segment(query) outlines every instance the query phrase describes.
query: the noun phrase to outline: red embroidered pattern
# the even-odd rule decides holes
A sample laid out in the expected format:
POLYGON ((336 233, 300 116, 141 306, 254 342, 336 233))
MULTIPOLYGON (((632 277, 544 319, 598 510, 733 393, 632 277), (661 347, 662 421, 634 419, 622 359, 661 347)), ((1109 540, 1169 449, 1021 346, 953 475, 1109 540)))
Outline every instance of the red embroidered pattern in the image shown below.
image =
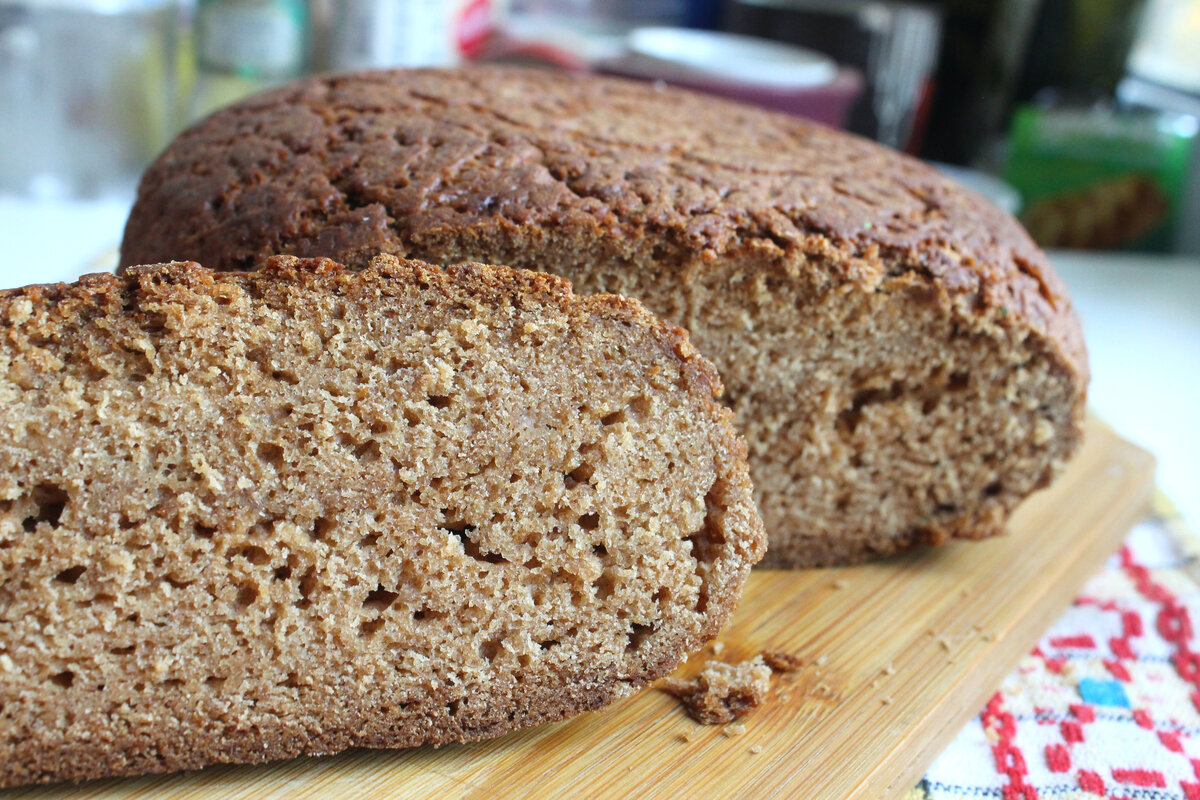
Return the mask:
POLYGON ((977 719, 975 733, 965 730, 927 774, 922 789, 927 800, 964 800, 989 797, 1004 800, 1048 800, 1079 795, 1130 800, 1200 800, 1200 647, 1190 616, 1200 612, 1200 569, 1182 569, 1184 553, 1197 551, 1180 547, 1160 521, 1142 523, 1127 543, 992 698, 977 719))

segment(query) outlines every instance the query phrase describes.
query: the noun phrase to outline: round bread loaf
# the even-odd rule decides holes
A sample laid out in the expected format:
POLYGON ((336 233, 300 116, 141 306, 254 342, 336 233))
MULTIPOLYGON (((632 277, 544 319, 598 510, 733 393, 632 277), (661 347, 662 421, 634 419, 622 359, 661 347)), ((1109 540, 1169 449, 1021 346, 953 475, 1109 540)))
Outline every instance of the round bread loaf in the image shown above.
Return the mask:
POLYGON ((444 263, 476 259, 563 274, 582 292, 606 291, 639 298, 654 312, 690 329, 694 344, 715 362, 749 449, 757 500, 772 543, 764 565, 795 566, 851 562, 954 536, 976 538, 999 533, 1009 512, 1030 492, 1047 484, 1080 443, 1088 367, 1079 327, 1065 290, 1041 253, 1011 217, 918 162, 867 141, 781 115, 650 84, 531 70, 476 67, 314 77, 214 114, 177 138, 145 175, 124 236, 124 263, 191 257, 219 269, 250 269, 275 253, 331 256, 357 267, 381 251, 444 263))
POLYGON ((560 278, 476 264, 443 269, 382 257, 361 273, 282 257, 254 274, 213 273, 193 264, 164 265, 0 294, 0 786, 172 770, 336 752, 352 746, 385 747, 477 740, 604 706, 672 669, 724 624, 766 542, 754 505, 743 444, 714 395, 720 382, 682 333, 624 297, 576 297, 560 278))

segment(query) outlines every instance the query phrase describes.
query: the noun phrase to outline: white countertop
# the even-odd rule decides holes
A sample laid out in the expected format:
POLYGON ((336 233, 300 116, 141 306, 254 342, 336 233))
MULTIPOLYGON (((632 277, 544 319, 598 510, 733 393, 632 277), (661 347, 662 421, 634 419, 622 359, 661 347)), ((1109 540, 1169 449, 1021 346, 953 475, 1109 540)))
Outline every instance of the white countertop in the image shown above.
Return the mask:
POLYGON ((1158 485, 1182 511, 1192 531, 1200 533, 1200 258, 1140 255, 1112 255, 1052 251, 1050 259, 1066 283, 1081 316, 1092 368, 1089 402, 1094 411, 1126 437, 1154 453, 1158 460, 1158 485))
MULTIPOLYGON (((1200 258, 1055 252, 1050 257, 1067 284, 1084 322, 1093 375, 1089 398, 1092 408, 1125 436, 1147 448, 1158 457, 1160 486, 1180 508, 1192 529, 1200 532, 1200 339, 1200 258)), ((0 287, 73 279, 83 273, 112 267, 131 199, 123 196, 95 202, 39 202, 0 196, 0 287)))

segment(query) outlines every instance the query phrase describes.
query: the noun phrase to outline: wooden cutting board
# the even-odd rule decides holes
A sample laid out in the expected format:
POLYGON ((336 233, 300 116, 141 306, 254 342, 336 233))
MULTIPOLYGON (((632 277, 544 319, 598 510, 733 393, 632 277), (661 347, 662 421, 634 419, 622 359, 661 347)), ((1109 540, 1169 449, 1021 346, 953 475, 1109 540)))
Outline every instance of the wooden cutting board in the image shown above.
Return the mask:
MULTIPOLYGON (((700 726, 685 716, 674 699, 651 689, 603 711, 480 744, 398 751, 355 751, 331 758, 299 760, 255 767, 222 767, 190 774, 0 792, 0 800, 32 798, 212 799, 219 798, 497 798, 520 796, 632 798, 665 797, 797 797, 834 800, 902 797, 1108 556, 1145 509, 1153 487, 1153 458, 1093 421, 1084 449, 1054 487, 1032 497, 1012 520, 1010 536, 980 543, 960 543, 880 563, 850 568, 753 574, 739 611, 722 636, 721 660, 737 661, 771 648, 802 656, 805 667, 774 678, 770 699, 744 720, 744 727, 700 726)), ((679 674, 693 675, 712 654, 711 648, 681 668, 679 674)))

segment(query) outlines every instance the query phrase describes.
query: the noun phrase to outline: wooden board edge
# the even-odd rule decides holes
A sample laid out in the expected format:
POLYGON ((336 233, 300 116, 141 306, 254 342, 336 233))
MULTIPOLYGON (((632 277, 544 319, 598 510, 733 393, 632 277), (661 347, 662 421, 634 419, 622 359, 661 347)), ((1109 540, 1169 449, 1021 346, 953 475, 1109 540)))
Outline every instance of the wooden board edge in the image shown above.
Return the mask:
MULTIPOLYGON (((892 763, 899 759, 900 748, 893 749, 891 757, 878 765, 852 797, 864 800, 903 800, 957 735, 980 711, 1010 673, 1033 648, 1046 630, 1042 616, 1027 615, 1018 620, 1011 630, 1005 633, 1005 640, 1019 642, 1016 659, 987 661, 986 656, 999 648, 993 647, 978 660, 983 663, 971 672, 986 689, 963 696, 957 708, 933 710, 924 716, 920 725, 909 732, 911 736, 920 736, 925 740, 919 757, 904 757, 904 763, 892 763), (895 776, 887 780, 887 773, 895 776)), ((1089 427, 1100 428, 1113 438, 1115 447, 1125 450, 1136 468, 1136 481, 1130 480, 1124 497, 1114 499, 1113 505, 1124 509, 1104 531, 1102 542, 1107 546, 1091 548, 1082 560, 1080 581, 1054 585, 1042 599, 1050 618, 1057 618, 1069 607, 1086 581, 1096 574, 1136 523, 1143 519, 1151 507, 1156 488, 1154 477, 1156 460, 1151 453, 1121 437, 1106 423, 1092 417, 1088 423, 1089 427)))

